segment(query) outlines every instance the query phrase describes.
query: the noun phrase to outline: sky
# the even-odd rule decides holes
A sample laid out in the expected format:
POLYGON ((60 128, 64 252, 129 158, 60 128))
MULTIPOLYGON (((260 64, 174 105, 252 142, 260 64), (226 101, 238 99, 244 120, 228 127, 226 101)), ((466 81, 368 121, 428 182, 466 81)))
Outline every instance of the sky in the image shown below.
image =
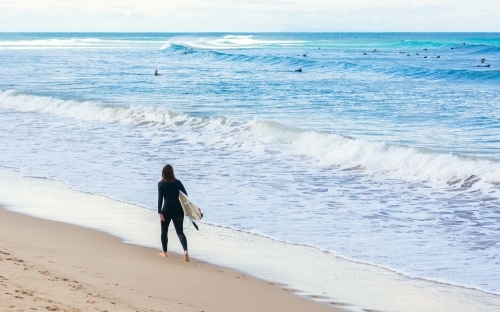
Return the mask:
POLYGON ((487 31, 500 32, 500 0, 353 0, 347 1, 329 0, 139 0, 0 0, 0 32, 29 31, 86 32, 254 32, 305 31, 405 31, 428 32, 441 31, 476 32, 487 31))

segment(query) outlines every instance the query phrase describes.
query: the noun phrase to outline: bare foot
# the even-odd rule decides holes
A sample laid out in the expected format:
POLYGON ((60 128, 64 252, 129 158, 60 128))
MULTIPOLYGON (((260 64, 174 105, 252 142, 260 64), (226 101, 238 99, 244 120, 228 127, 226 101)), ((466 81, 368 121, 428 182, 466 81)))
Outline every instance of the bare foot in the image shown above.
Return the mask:
POLYGON ((189 262, 190 262, 189 256, 186 250, 184 253, 184 261, 189 262))
POLYGON ((165 257, 169 257, 167 255, 167 252, 163 252, 158 255, 160 256, 165 257))

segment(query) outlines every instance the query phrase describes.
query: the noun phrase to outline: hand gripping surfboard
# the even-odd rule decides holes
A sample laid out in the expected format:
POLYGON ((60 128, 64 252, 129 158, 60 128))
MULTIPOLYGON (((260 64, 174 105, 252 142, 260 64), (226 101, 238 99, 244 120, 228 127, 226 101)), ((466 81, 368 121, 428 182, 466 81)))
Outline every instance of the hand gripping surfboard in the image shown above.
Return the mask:
POLYGON ((198 230, 198 227, 194 221, 195 220, 201 220, 203 216, 203 215, 200 209, 181 191, 179 191, 179 200, 183 209, 184 213, 191 221, 196 229, 198 230))

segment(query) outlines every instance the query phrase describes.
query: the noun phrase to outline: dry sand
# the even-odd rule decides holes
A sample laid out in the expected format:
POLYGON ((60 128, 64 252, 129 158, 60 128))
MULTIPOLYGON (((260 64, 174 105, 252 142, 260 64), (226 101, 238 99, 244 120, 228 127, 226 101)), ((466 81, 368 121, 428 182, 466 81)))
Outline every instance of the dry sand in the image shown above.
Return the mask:
POLYGON ((40 219, 6 210, 0 206, 0 311, 7 311, 203 311, 207 312, 266 311, 341 311, 336 306, 315 302, 293 294, 292 290, 284 288, 277 284, 251 277, 237 271, 204 263, 195 259, 188 263, 181 260, 181 255, 170 254, 169 258, 158 257, 159 250, 123 243, 120 239, 102 232, 58 222, 40 219))

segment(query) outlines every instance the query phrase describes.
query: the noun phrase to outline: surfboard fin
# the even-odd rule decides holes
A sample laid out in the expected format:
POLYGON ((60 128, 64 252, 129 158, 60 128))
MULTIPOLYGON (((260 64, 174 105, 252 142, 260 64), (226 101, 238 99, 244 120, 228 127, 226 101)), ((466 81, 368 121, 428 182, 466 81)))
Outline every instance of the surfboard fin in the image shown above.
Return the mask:
POLYGON ((193 220, 192 222, 193 226, 197 229, 195 230, 199 230, 198 226, 197 225, 193 220))

